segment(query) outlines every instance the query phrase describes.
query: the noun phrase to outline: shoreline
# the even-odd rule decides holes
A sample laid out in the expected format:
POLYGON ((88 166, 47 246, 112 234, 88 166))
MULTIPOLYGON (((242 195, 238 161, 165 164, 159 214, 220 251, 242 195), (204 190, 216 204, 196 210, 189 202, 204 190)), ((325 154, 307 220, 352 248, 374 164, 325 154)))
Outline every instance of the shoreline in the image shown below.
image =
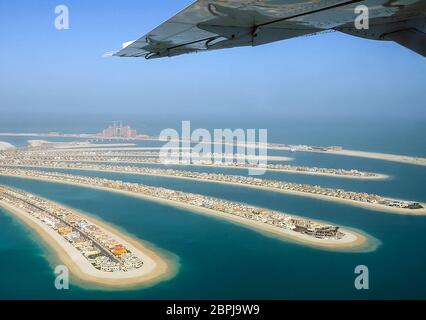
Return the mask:
POLYGON ((6 151, 15 150, 16 148, 17 147, 12 144, 4 141, 0 141, 0 151, 6 151))
POLYGON ((335 150, 325 151, 305 151, 308 152, 313 152, 329 154, 345 156, 352 157, 358 157, 379 160, 394 162, 422 166, 426 166, 426 158, 422 157, 411 156, 405 155, 400 155, 383 153, 375 152, 364 151, 343 149, 339 151, 335 150))
MULTIPOLYGON (((407 155, 402 155, 376 152, 345 149, 340 150, 329 150, 325 151, 317 150, 294 150, 294 152, 300 152, 321 153, 339 155, 353 157, 357 157, 381 160, 415 165, 426 166, 426 158, 422 157, 407 155)), ((48 137, 82 138, 86 139, 95 138, 102 138, 93 134, 75 134, 55 135, 44 133, 0 133, 0 136, 15 136, 20 137, 24 136, 29 137, 48 137)), ((287 146, 276 145, 273 143, 265 147, 269 150, 291 151, 291 147, 287 146)), ((154 135, 154 137, 138 137, 132 140, 139 141, 148 141, 165 142, 154 135)))
POLYGON ((171 278, 177 273, 177 267, 172 266, 172 262, 161 254, 148 247, 148 245, 132 238, 115 229, 107 223, 99 220, 90 215, 89 216, 77 210, 66 207, 88 220, 94 223, 109 233, 119 237, 129 248, 136 252, 142 253, 144 260, 144 266, 139 269, 143 269, 146 266, 145 270, 133 270, 123 276, 123 273, 109 273, 98 270, 91 265, 75 248, 59 235, 42 223, 24 211, 11 205, 4 201, 0 201, 0 207, 4 208, 6 212, 11 214, 28 227, 41 239, 42 245, 48 247, 49 251, 53 254, 57 261, 66 265, 70 271, 71 275, 76 278, 76 284, 83 287, 87 285, 98 288, 100 287, 112 290, 121 289, 128 289, 146 287, 152 286, 160 282, 171 278))
MULTIPOLYGON (((285 240, 307 245, 320 249, 327 250, 335 250, 355 252, 373 251, 376 247, 371 245, 373 237, 363 235, 360 233, 348 230, 348 228, 340 228, 341 231, 346 234, 346 240, 338 240, 320 239, 288 230, 282 229, 257 221, 251 220, 230 214, 224 213, 214 210, 208 208, 204 208, 172 200, 165 199, 128 191, 99 186, 73 182, 57 181, 48 178, 28 177, 12 176, 23 179, 36 180, 75 186, 89 188, 126 195, 135 198, 139 198, 145 200, 188 210, 194 213, 207 215, 233 222, 242 225, 259 232, 277 236, 285 240)), ((296 215, 290 215, 293 217, 301 217, 296 215)), ((314 221, 319 220, 310 219, 314 221)))
MULTIPOLYGON (((294 151, 295 153, 300 152, 328 154, 353 157, 372 159, 393 162, 408 164, 413 165, 426 166, 426 158, 406 155, 399 155, 365 151, 351 150, 344 149, 339 151, 326 151, 298 150, 294 151)), ((97 148, 92 148, 91 152, 92 151, 126 151, 159 150, 162 148, 160 147, 118 147, 114 148, 102 147, 97 148)), ((91 149, 89 148, 61 149, 61 151, 88 151, 91 149)), ((292 152, 288 149, 283 147, 268 147, 268 150, 285 151, 292 152)))
POLYGON ((99 144, 88 142, 79 141, 63 142, 59 142, 43 140, 28 140, 27 143, 28 143, 27 148, 37 148, 45 146, 49 146, 53 149, 57 149, 60 150, 64 148, 68 149, 81 148, 91 148, 91 147, 95 148, 99 146, 106 147, 127 147, 138 146, 134 143, 115 143, 99 144))
MULTIPOLYGON (((415 216, 422 216, 426 215, 426 204, 420 203, 424 208, 419 209, 408 209, 392 207, 372 203, 356 201, 349 199, 342 199, 330 196, 298 191, 267 187, 256 185, 244 184, 240 184, 232 182, 223 181, 207 180, 196 178, 159 174, 137 173, 123 172, 103 170, 87 169, 78 169, 62 167, 56 167, 56 169, 80 171, 114 173, 134 175, 149 176, 196 181, 207 183, 225 184, 229 185, 273 192, 317 199, 330 202, 335 202, 358 207, 374 211, 378 211, 387 213, 408 215, 415 216)), ((45 168, 47 167, 33 166, 33 168, 45 168)), ((32 168, 27 166, 15 166, 17 167, 32 168)), ((16 167, 14 166, 3 166, 6 167, 16 167)))
MULTIPOLYGON (((166 164, 151 162, 136 163, 130 162, 123 162, 118 165, 126 164, 152 164, 161 166, 161 165, 165 166, 164 170, 168 170, 168 166, 186 166, 201 167, 220 168, 250 170, 256 171, 257 170, 264 170, 274 172, 279 172, 289 174, 300 174, 318 176, 325 176, 327 177, 338 178, 360 180, 387 180, 391 179, 391 176, 385 174, 375 173, 375 176, 365 176, 367 177, 360 176, 338 175, 337 174, 327 173, 317 172, 319 173, 311 172, 297 171, 295 170, 259 168, 223 166, 191 164, 166 164)), ((138 174, 142 175, 142 173, 134 172, 135 173, 128 172, 124 172, 113 170, 110 171, 98 169, 70 168, 69 167, 32 165, 25 165, 19 164, 15 165, 9 164, 0 164, 0 166, 7 167, 24 167, 44 168, 78 170, 91 171, 114 172, 121 173, 138 174)), ((98 163, 111 165, 118 164, 115 162, 92 161, 82 161, 82 163, 98 163)), ((57 162, 74 163, 79 163, 78 161, 72 160, 61 160, 57 162)), ((174 175, 169 177, 175 177, 174 175)), ((139 168, 138 166, 135 167, 139 168)), ((143 166, 140 167, 144 168, 143 166)))

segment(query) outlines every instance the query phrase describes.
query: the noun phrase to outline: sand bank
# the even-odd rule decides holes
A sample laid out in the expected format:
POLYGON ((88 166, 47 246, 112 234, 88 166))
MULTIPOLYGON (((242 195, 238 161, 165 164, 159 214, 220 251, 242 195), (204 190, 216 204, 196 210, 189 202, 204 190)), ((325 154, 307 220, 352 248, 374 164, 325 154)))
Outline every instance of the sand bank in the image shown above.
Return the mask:
MULTIPOLYGON (((144 152, 128 152, 130 153, 122 152, 107 152, 95 154, 82 154, 79 152, 91 152, 95 153, 100 151, 94 149, 90 151, 77 150, 77 153, 71 153, 75 150, 68 149, 64 150, 51 149, 43 150, 43 156, 47 158, 51 157, 53 154, 56 157, 60 157, 63 153, 59 152, 65 151, 69 157, 84 158, 98 157, 101 158, 116 158, 151 159, 155 159, 160 157, 160 152, 155 152, 152 154, 144 154, 144 152), (46 151, 52 154, 52 155, 45 155, 46 151)), ((245 155, 242 159, 247 160, 269 161, 284 162, 292 161, 295 159, 290 157, 278 156, 272 156, 262 157, 245 155)), ((210 161, 215 156, 205 156, 201 157, 193 156, 193 161, 210 161)), ((234 158, 233 154, 228 155, 218 156, 219 160, 229 160, 234 158)), ((170 161, 179 161, 179 157, 170 157, 170 161)), ((96 162, 99 160, 84 160, 71 160, 74 161, 82 161, 87 162, 91 161, 96 162)), ((38 156, 37 152, 33 152, 35 156, 38 156)))
MULTIPOLYGON (((289 146, 272 145, 265 146, 269 150, 276 150, 300 152, 326 153, 331 154, 356 157, 360 157, 388 161, 403 163, 426 166, 426 158, 413 156, 392 154, 354 150, 345 149, 339 150, 329 150, 325 151, 317 150, 299 150, 292 148, 289 146)), ((0 133, 0 136, 21 136, 44 137, 65 137, 84 138, 88 139, 93 138, 99 138, 99 136, 92 134, 74 134, 58 135, 42 133, 43 134, 31 133, 0 133)), ((153 136, 151 137, 138 137, 133 140, 139 141, 156 141, 165 143, 166 142, 158 137, 153 136)), ((134 148, 120 149, 123 150, 157 150, 161 148, 141 147, 134 148)), ((179 140, 176 142, 188 142, 184 140, 179 140)), ((226 145, 232 145, 234 144, 224 143, 226 145)), ((218 144, 216 141, 211 144, 218 144)), ((117 148, 113 150, 121 150, 117 148)), ((102 147, 102 144, 98 145, 102 147)), ((250 145, 246 146, 250 148, 250 145)))
MULTIPOLYGON (((374 250, 375 246, 373 243, 377 242, 373 237, 364 235, 359 232, 350 230, 346 228, 339 229, 347 236, 339 240, 325 239, 321 239, 306 235, 301 233, 272 226, 265 223, 248 219, 230 214, 177 201, 147 195, 140 193, 99 186, 80 183, 56 180, 49 178, 33 177, 13 176, 15 177, 33 180, 37 180, 68 185, 72 185, 117 193, 146 200, 163 204, 188 210, 195 213, 200 213, 237 223, 263 233, 276 236, 285 240, 289 240, 318 248, 329 250, 352 251, 367 251, 374 250)), ((293 217, 305 219, 296 215, 290 215, 293 217)))
MULTIPOLYGON (((392 154, 380 153, 370 152, 364 151, 350 150, 342 149, 344 150, 339 150, 325 151, 321 153, 341 155, 345 156, 360 157, 374 159, 403 163, 424 166, 426 166, 426 158, 392 154)), ((314 152, 313 150, 309 152, 314 152)))
MULTIPOLYGON (((417 165, 426 166, 426 158, 422 157, 418 157, 412 156, 381 153, 365 151, 343 149, 341 150, 329 150, 325 151, 317 150, 298 150, 293 148, 289 146, 285 146, 275 145, 271 145, 261 146, 269 150, 276 150, 298 152, 328 153, 333 154, 346 156, 359 157, 382 160, 396 162, 411 164, 417 165)), ((141 140, 161 141, 164 142, 164 140, 161 140, 157 137, 151 137, 142 139, 141 140)), ((213 144, 235 145, 232 143, 212 142, 213 144)), ((247 144, 246 147, 249 148, 251 144, 247 144)), ((179 140, 179 142, 184 142, 184 140, 179 140)))
MULTIPOLYGON (((60 150, 61 152, 66 151, 71 151, 69 152, 78 151, 88 151, 86 152, 95 151, 143 151, 156 150, 160 150, 163 148, 161 147, 104 147, 109 145, 105 145, 100 144, 99 147, 94 147, 92 146, 85 148, 78 147, 74 148, 61 148, 60 150)), ((174 148, 169 148, 169 150, 174 150, 174 148)), ((180 150, 180 148, 176 148, 176 150, 180 150)), ((185 150, 187 149, 182 149, 185 150)))
POLYGON ((18 218, 33 230, 34 230, 41 239, 46 244, 53 250, 57 260, 66 265, 79 282, 93 286, 114 289, 151 286, 174 276, 176 272, 176 267, 161 254, 146 245, 118 231, 111 226, 91 216, 89 217, 80 212, 76 213, 80 216, 102 228, 104 232, 114 237, 136 254, 143 259, 144 265, 138 269, 125 272, 103 272, 93 267, 87 259, 76 249, 61 236, 39 220, 33 217, 20 208, 15 207, 4 201, 0 201, 0 206, 4 208, 18 218))
MULTIPOLYGON (((111 165, 120 164, 145 164, 164 165, 167 169, 167 166, 178 166, 201 167, 219 168, 247 170, 252 170, 256 172, 257 168, 250 167, 232 166, 223 165, 191 164, 182 164, 176 163, 164 164, 153 161, 135 162, 100 161, 96 160, 59 160, 56 162, 77 163, 107 163, 111 165)), ((375 173, 375 176, 360 176, 342 175, 330 173, 318 172, 311 172, 288 169, 274 169, 265 168, 266 171, 278 172, 294 174, 300 174, 331 177, 347 179, 366 180, 383 180, 390 179, 390 176, 383 174, 375 173)), ((70 169, 75 169, 68 167, 53 166, 47 165, 28 165, 24 164, 16 165, 2 164, 2 166, 31 167, 47 168, 70 169)), ((135 174, 141 174, 137 172, 122 171, 116 170, 112 170, 108 172, 132 173, 135 174)), ((109 171, 105 170, 90 169, 92 171, 109 171)), ((87 170, 85 169, 78 169, 81 170, 87 170)), ((76 170, 79 168, 75 168, 76 170)))
POLYGON ((101 148, 110 147, 114 148, 119 147, 129 147, 137 145, 133 143, 110 143, 100 144, 88 143, 85 145, 81 145, 77 144, 69 146, 64 144, 62 145, 54 146, 55 149, 60 149, 60 150, 64 149, 68 149, 72 150, 77 149, 81 149, 79 148, 86 150, 86 148, 101 148))
POLYGON ((0 141, 0 151, 7 150, 15 149, 16 147, 14 145, 7 142, 0 141))
MULTIPOLYGON (((337 155, 355 157, 367 158, 408 164, 426 166, 426 158, 422 157, 381 153, 369 152, 365 151, 349 150, 344 149, 342 150, 325 151, 313 150, 296 150, 293 152, 303 152, 320 153, 337 155)), ((93 151, 115 151, 113 150, 120 151, 159 150, 163 147, 132 147, 124 148, 120 147, 114 148, 100 147, 98 148, 93 148, 92 152, 93 151)), ((289 151, 289 148, 273 147, 268 147, 268 149, 272 150, 289 151)), ((89 146, 88 148, 60 149, 63 150, 82 151, 86 151, 90 150, 89 146)))
POLYGON ((44 146, 50 147, 53 150, 58 149, 62 150, 63 149, 69 150, 82 149, 86 150, 86 148, 109 147, 129 147, 137 145, 133 143, 122 143, 96 144, 88 142, 79 142, 81 141, 73 142, 62 142, 42 140, 28 140, 28 146, 37 148, 44 146))
MULTIPOLYGON (((266 187, 255 185, 222 181, 214 180, 205 180, 197 178, 178 176, 172 175, 136 172, 134 173, 126 171, 111 170, 71 168, 67 167, 50 167, 53 169, 58 169, 80 171, 104 172, 126 174, 149 176, 154 176, 168 178, 196 181, 206 183, 212 183, 230 185, 274 192, 293 195, 297 196, 313 198, 326 201, 341 203, 347 205, 355 206, 375 211, 397 214, 414 215, 426 215, 426 203, 419 203, 424 207, 421 209, 407 209, 387 206, 379 204, 358 201, 311 193, 278 188, 266 187)), ((4 165, 0 165, 4 167, 45 168, 47 166, 4 165)), ((399 201, 403 199, 395 199, 399 201)))

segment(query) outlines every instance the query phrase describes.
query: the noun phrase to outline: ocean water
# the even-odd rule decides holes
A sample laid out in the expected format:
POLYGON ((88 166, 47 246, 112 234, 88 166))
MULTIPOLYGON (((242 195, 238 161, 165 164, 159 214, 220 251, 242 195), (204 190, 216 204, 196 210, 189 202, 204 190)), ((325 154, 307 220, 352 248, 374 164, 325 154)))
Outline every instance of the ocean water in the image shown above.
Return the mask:
MULTIPOLYGON (((72 281, 70 290, 55 290, 53 267, 59 262, 39 239, 11 215, 0 208, 0 298, 65 299, 81 298, 86 299, 182 299, 186 298, 239 299, 287 299, 308 298, 369 299, 426 298, 426 218, 384 213, 336 203, 239 187, 155 177, 67 170, 72 173, 105 177, 137 182, 219 197, 326 221, 361 230, 378 240, 380 244, 375 251, 359 253, 326 251, 272 237, 232 223, 169 206, 103 191, 10 177, 0 177, 0 183, 22 189, 94 215, 161 249, 174 254, 179 258, 179 271, 175 277, 149 288, 119 291, 107 291, 93 288, 87 289, 72 281), (358 291, 354 288, 355 266, 363 264, 370 268, 370 289, 358 291)), ((367 181, 271 172, 264 177, 334 187, 426 202, 426 168, 422 167, 367 159, 314 154, 276 152, 281 155, 292 155, 294 164, 349 168, 354 168, 385 173, 391 176, 391 180, 367 181)), ((276 134, 276 142, 332 144, 339 144, 365 150, 425 155, 425 128, 413 125, 391 131, 392 124, 380 126, 376 125, 359 130, 360 135, 376 132, 370 139, 354 139, 356 128, 349 128, 347 136, 337 135, 342 129, 325 126, 312 138, 300 128, 290 131, 299 133, 299 142, 295 136, 276 134)), ((243 170, 197 167, 197 171, 221 172, 235 174, 248 174, 243 170)), ((283 132, 281 127, 271 122, 272 132, 283 132)), ((178 165, 176 169, 189 169, 178 165)))
MULTIPOLYGON (((251 128, 258 129, 264 128, 268 129, 268 141, 278 143, 318 145, 340 145, 350 149, 403 154, 418 156, 426 156, 426 134, 425 117, 422 113, 416 118, 400 115, 396 117, 383 114, 379 116, 366 118, 361 116, 336 117, 332 115, 316 116, 284 116, 256 115, 245 114, 243 118, 234 114, 183 115, 143 113, 137 114, 108 113, 102 114, 78 114, 59 112, 47 114, 37 113, 35 109, 31 114, 20 114, 3 111, 0 120, 0 132, 31 132, 40 133, 54 131, 58 131, 66 133, 97 133, 110 124, 111 120, 120 119, 143 134, 158 135, 164 129, 171 128, 181 132, 181 121, 191 121, 191 129, 204 128, 212 132, 214 128, 221 129, 230 128, 234 130, 238 128, 247 129, 251 128)), ((0 141, 5 141, 25 143, 29 138, 0 137, 0 141)))

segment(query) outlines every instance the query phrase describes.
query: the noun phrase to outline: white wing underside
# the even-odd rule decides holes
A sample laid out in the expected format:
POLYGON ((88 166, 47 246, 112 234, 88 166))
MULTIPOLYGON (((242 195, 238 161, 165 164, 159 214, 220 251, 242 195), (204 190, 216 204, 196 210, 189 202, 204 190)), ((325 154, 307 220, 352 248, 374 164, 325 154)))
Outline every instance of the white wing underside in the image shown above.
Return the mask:
POLYGON ((120 51, 114 53, 111 55, 122 57, 144 57, 148 59, 174 56, 186 53, 244 46, 256 46, 272 42, 328 30, 339 30, 339 28, 352 27, 356 16, 355 7, 360 4, 371 3, 370 16, 381 19, 392 17, 399 11, 401 6, 389 4, 392 0, 349 1, 329 0, 313 0, 309 1, 293 0, 247 0, 243 1, 231 0, 199 0, 194 3, 152 31, 137 40, 125 43, 120 51))

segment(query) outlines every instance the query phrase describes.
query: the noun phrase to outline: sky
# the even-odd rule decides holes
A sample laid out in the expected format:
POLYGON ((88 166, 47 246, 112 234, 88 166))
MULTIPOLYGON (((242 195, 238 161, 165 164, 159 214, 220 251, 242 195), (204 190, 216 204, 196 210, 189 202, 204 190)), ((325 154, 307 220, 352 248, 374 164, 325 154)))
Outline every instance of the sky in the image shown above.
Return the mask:
POLYGON ((0 2, 0 34, 2 41, 0 53, 0 113, 83 113, 99 114, 108 112, 186 115, 190 114, 252 116, 262 115, 283 116, 342 117, 366 117, 403 116, 415 119, 426 118, 425 105, 426 59, 391 42, 371 41, 337 33, 292 39, 253 48, 249 47, 186 55, 170 58, 152 60, 119 58, 115 57, 105 58, 103 54, 120 48, 123 42, 139 38, 181 10, 193 1, 167 0, 49 1, 17 0, 0 2), (60 4, 68 5, 70 13, 70 30, 57 31, 54 27, 55 7, 60 4))

